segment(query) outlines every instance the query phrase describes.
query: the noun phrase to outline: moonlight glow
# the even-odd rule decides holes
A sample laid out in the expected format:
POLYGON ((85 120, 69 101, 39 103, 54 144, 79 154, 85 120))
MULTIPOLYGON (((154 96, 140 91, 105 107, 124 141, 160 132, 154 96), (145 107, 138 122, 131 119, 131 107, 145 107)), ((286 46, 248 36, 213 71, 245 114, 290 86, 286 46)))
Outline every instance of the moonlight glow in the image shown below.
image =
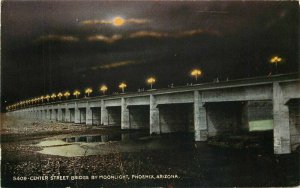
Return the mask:
POLYGON ((122 17, 115 17, 113 20, 113 25, 116 26, 120 26, 124 25, 125 21, 122 17))

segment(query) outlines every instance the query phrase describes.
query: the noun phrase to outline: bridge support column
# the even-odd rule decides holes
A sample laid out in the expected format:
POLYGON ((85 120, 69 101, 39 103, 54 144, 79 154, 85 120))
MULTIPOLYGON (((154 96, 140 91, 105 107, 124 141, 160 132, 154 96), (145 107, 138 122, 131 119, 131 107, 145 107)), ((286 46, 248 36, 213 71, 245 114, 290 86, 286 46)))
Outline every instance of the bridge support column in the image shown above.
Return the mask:
POLYGON ((287 105, 285 105, 285 99, 280 84, 276 81, 273 85, 273 121, 274 129, 273 134, 274 132, 274 153, 277 154, 283 154, 290 153, 291 151, 290 129, 289 122, 289 109, 287 105))
POLYGON ((86 125, 92 125, 93 123, 93 117, 92 110, 89 104, 90 103, 87 103, 86 110, 86 125))
POLYGON ((159 108, 157 106, 156 100, 154 96, 152 95, 150 95, 150 134, 159 134, 161 133, 159 119, 159 108))
POLYGON ((51 116, 51 114, 50 109, 47 109, 46 112, 46 119, 49 120, 50 120, 51 116))
POLYGON ((57 113, 57 119, 60 123, 61 122, 63 121, 62 116, 62 109, 63 108, 59 107, 57 113))
POLYGON ((207 118, 206 113, 206 107, 205 109, 204 104, 202 101, 202 95, 198 92, 200 91, 194 91, 194 128, 195 134, 194 132, 195 140, 196 141, 206 141, 208 136, 207 118))
POLYGON ((130 128, 129 113, 129 109, 127 108, 126 99, 122 98, 121 99, 121 129, 128 129, 130 128))
POLYGON ((46 121, 47 121, 47 110, 45 108, 43 111, 43 120, 46 121))
POLYGON ((101 125, 108 125, 108 112, 106 107, 105 106, 104 100, 101 100, 101 116, 100 120, 101 118, 100 122, 101 120, 101 125))
POLYGON ((71 122, 70 115, 70 110, 67 106, 65 109, 65 122, 71 122))
MULTIPOLYGON (((37 119, 40 120, 41 118, 41 111, 39 110, 37 110, 37 119)), ((18 116, 19 118, 19 115, 18 116)))
POLYGON ((52 109, 51 121, 52 120, 57 121, 57 111, 54 109, 52 109))
POLYGON ((53 109, 49 109, 49 114, 50 114, 49 118, 50 122, 53 118, 53 111, 52 113, 53 109))
POLYGON ((75 103, 75 106, 74 115, 75 113, 74 118, 74 123, 80 123, 80 111, 78 107, 78 105, 79 104, 75 103))

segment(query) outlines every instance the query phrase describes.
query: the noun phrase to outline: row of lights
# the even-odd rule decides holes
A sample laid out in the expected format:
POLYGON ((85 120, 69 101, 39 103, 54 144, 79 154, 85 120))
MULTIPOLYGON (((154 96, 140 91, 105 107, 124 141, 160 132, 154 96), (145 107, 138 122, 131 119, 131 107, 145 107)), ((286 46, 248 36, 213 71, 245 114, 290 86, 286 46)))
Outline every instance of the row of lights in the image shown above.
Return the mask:
MULTIPOLYGON (((63 92, 65 93, 60 92, 57 94, 53 93, 51 96, 49 95, 39 97, 19 102, 12 105, 6 107, 6 110, 14 110, 18 108, 36 104, 40 102, 44 102, 46 99, 48 103, 50 99, 55 100, 57 96, 58 97, 60 101, 62 97, 65 97, 67 100, 71 94, 69 91, 63 92)), ((275 64, 276 70, 277 73, 277 66, 278 64, 283 62, 283 58, 282 58, 278 56, 274 56, 270 58, 269 63, 271 64, 275 64)), ((196 82, 197 82, 198 77, 202 76, 202 71, 199 69, 195 69, 190 72, 191 76, 195 78, 196 82)), ((147 79, 147 82, 150 86, 152 90, 153 85, 156 81, 155 77, 151 77, 147 79)), ((100 92, 102 92, 105 96, 105 94, 108 89, 107 85, 102 85, 100 88, 100 92)), ((125 82, 119 84, 119 88, 123 91, 121 92, 124 93, 127 86, 125 82)), ((88 88, 83 91, 86 93, 89 98, 89 95, 93 92, 92 88, 88 88)), ((77 98, 82 93, 78 90, 73 91, 73 95, 77 98)))
MULTIPOLYGON (((6 110, 10 111, 11 110, 15 110, 19 108, 25 107, 30 105, 34 105, 39 103, 43 103, 46 100, 48 103, 51 99, 52 100, 54 101, 57 97, 60 101, 63 97, 65 97, 67 101, 68 99, 71 95, 71 94, 69 91, 64 92, 54 93, 50 95, 42 96, 30 99, 23 101, 18 102, 12 105, 6 107, 6 110)), ((153 77, 151 77, 147 79, 147 82, 150 86, 152 90, 153 86, 153 85, 156 81, 157 80, 153 77)), ((118 85, 119 89, 121 89, 122 93, 124 93, 127 86, 127 84, 123 82, 118 85)), ((103 85, 99 88, 100 92, 102 92, 104 96, 109 88, 105 85, 103 85)), ((85 94, 89 97, 93 90, 92 88, 86 88, 84 91, 85 94)), ((81 93, 79 90, 76 90, 72 93, 77 99, 79 97, 81 93)))

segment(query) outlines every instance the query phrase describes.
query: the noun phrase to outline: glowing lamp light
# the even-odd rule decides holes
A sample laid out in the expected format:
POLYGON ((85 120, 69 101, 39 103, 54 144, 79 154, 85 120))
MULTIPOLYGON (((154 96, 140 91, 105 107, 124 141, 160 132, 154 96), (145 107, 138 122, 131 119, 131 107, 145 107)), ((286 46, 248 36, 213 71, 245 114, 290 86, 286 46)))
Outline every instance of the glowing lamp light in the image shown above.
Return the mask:
POLYGON ((89 88, 85 89, 85 94, 89 95, 88 96, 89 98, 90 93, 94 92, 93 91, 92 88, 89 88))
POLYGON ((197 78, 202 75, 202 71, 199 69, 196 69, 192 70, 190 74, 191 74, 191 76, 195 77, 196 82, 197 80, 197 78))
POLYGON ((283 63, 283 58, 282 58, 278 56, 274 56, 270 58, 269 63, 271 64, 275 64, 275 70, 277 74, 277 65, 281 63, 283 63))
POLYGON ((43 104, 43 100, 46 98, 43 96, 41 96, 40 99, 43 104))
POLYGON ((109 88, 105 85, 103 85, 100 87, 100 91, 105 95, 105 94, 108 89, 109 88))
POLYGON ((55 100, 56 96, 57 97, 55 93, 54 92, 51 96, 51 99, 55 100))
POLYGON ((81 94, 79 90, 75 90, 73 93, 73 94, 77 99, 80 94, 81 94))
POLYGON ((68 91, 67 90, 64 94, 64 98, 65 96, 67 100, 70 95, 70 92, 68 91))
POLYGON ((46 95, 45 98, 47 101, 48 102, 49 102, 50 96, 51 95, 46 95))
POLYGON ((60 101, 61 99, 61 98, 63 95, 60 91, 57 95, 57 96, 59 99, 60 101))
POLYGON ((281 63, 282 62, 282 58, 277 56, 275 56, 270 59, 270 63, 273 64, 281 63))
POLYGON ((147 83, 150 84, 151 88, 151 90, 153 85, 156 81, 157 80, 153 77, 151 77, 147 79, 147 83))
POLYGON ((39 100, 39 98, 35 98, 33 99, 34 103, 37 103, 39 100))
POLYGON ((122 91, 123 94, 126 87, 127 87, 126 83, 120 83, 119 87, 122 91))

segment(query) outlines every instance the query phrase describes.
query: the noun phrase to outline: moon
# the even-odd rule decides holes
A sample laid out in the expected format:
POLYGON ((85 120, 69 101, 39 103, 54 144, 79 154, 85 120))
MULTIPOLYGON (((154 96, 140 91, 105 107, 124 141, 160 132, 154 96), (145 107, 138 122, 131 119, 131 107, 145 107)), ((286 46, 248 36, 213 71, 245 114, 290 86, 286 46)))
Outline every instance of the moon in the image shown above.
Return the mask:
POLYGON ((113 25, 116 26, 120 26, 124 25, 125 21, 122 17, 115 17, 113 20, 113 25))

